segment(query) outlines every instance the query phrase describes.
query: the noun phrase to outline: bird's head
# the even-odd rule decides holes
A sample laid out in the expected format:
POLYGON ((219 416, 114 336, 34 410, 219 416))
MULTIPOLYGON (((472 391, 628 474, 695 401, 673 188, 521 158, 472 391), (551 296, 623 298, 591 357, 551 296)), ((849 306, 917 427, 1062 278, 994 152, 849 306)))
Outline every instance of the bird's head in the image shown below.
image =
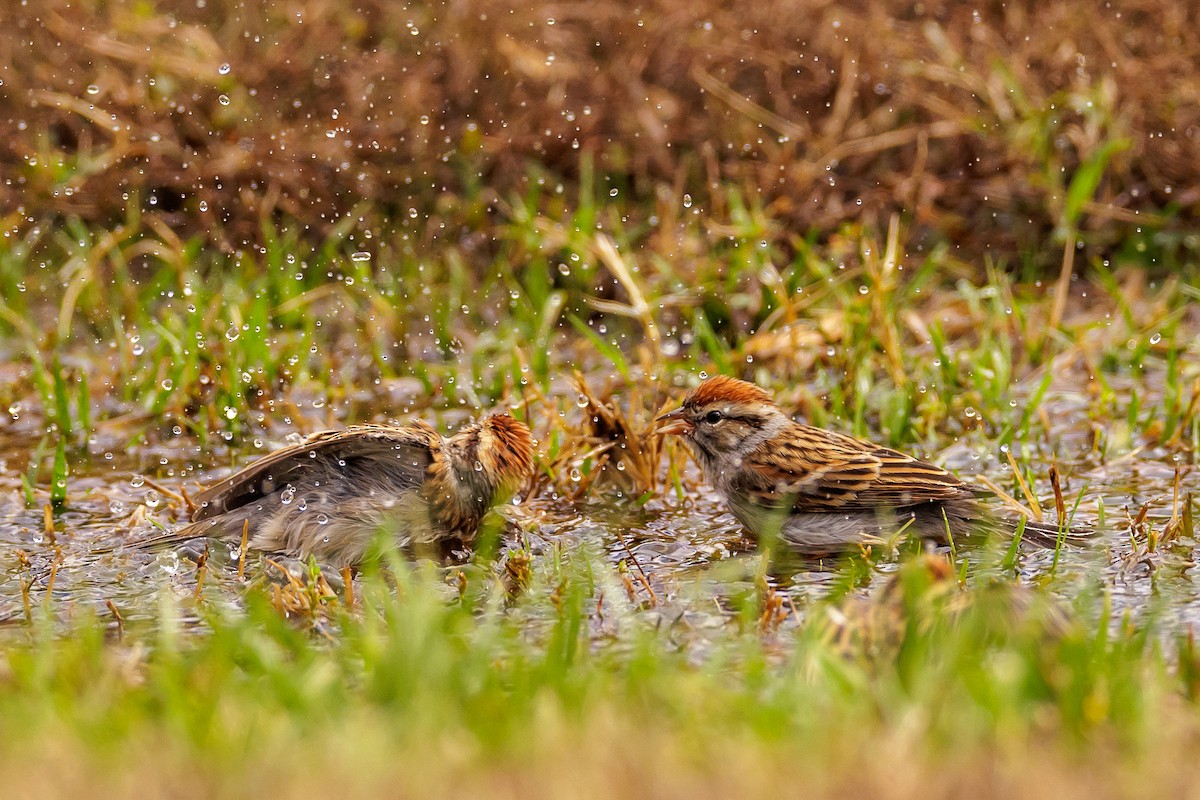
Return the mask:
POLYGON ((764 431, 779 424, 779 420, 786 419, 767 392, 754 384, 725 376, 717 376, 704 381, 688 393, 679 408, 658 418, 663 424, 656 432, 663 434, 683 436, 698 452, 711 456, 722 454, 739 455, 759 442, 764 431))
POLYGON ((530 430, 525 424, 506 414, 495 413, 465 427, 452 437, 449 443, 453 461, 460 482, 485 489, 491 500, 499 500, 514 493, 528 479, 533 469, 533 440, 530 430))
POLYGON ((497 485, 514 491, 531 475, 533 468, 533 440, 531 432, 527 425, 506 414, 493 414, 481 421, 481 459, 486 466, 491 466, 498 478, 497 485))

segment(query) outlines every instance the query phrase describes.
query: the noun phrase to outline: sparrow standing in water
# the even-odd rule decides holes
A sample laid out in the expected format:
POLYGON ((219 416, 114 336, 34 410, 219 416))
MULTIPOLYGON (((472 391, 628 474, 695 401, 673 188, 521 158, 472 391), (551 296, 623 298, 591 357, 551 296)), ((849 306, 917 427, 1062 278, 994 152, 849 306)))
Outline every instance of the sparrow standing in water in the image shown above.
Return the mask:
MULTIPOLYGON (((891 449, 792 421, 760 386, 719 375, 704 381, 686 396, 681 407, 659 418, 666 423, 658 433, 681 435, 692 450, 708 483, 724 498, 737 518, 756 535, 777 534, 796 551, 808 554, 824 554, 883 540, 903 529, 923 539, 944 543, 997 532, 1015 532, 1017 520, 994 516, 978 501, 977 491, 943 469, 891 449)), ((1052 545, 1059 527, 1026 520, 1025 537, 1052 545)), ((1084 534, 1080 531, 1067 531, 1074 538, 1084 534)))
POLYGON ((365 425, 313 434, 299 443, 268 454, 201 493, 189 525, 169 535, 134 545, 142 549, 171 545, 202 536, 239 542, 248 521, 250 548, 304 558, 311 556, 333 566, 357 566, 380 529, 392 533, 400 545, 423 545, 457 539, 465 543, 472 541, 485 514, 495 505, 511 497, 532 472, 532 438, 529 428, 509 415, 493 414, 445 439, 429 424, 420 421, 404 426, 365 425))

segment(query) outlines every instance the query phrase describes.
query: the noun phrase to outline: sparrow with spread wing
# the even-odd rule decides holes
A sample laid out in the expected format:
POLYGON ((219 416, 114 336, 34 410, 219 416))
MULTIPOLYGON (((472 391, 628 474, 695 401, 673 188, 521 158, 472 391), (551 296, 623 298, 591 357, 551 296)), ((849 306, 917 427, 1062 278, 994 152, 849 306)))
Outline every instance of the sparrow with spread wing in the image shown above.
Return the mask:
POLYGON ((421 420, 405 426, 364 425, 313 434, 303 441, 268 454, 200 493, 190 524, 173 533, 133 545, 145 549, 168 546, 203 536, 238 542, 248 522, 250 548, 304 558, 311 555, 332 566, 357 566, 380 529, 392 533, 400 545, 421 545, 456 539, 469 544, 487 511, 512 495, 531 476, 533 440, 529 428, 509 415, 494 413, 446 438, 421 420))

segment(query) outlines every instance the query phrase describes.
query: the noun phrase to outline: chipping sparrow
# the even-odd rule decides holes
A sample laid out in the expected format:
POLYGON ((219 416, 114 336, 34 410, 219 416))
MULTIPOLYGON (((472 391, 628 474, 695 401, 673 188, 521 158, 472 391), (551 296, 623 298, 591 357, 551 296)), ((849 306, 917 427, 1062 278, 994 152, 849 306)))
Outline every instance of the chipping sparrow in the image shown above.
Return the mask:
POLYGON ((199 494, 190 525, 168 535, 134 545, 143 549, 175 544, 200 536, 240 542, 244 524, 249 522, 249 548, 307 558, 310 554, 333 566, 358 565, 378 530, 388 530, 401 545, 428 544, 456 538, 470 543, 488 509, 511 496, 532 473, 532 440, 528 426, 505 414, 494 414, 469 425, 447 440, 424 421, 404 426, 365 425, 313 434, 303 441, 268 454, 199 494))
MULTIPOLYGON (((978 501, 976 491, 946 470, 890 449, 844 435, 792 422, 759 386, 724 376, 707 379, 689 393, 680 408, 658 418, 667 423, 657 432, 684 436, 708 481, 729 505, 735 516, 756 535, 776 533, 799 553, 824 554, 867 543, 879 542, 903 529, 933 542, 959 541, 971 535, 1015 531, 1017 521, 992 515, 978 501)), ((1027 521, 1024 536, 1052 544, 1058 532, 1057 526, 1027 521)), ((1085 532, 1069 531, 1073 537, 1085 532)))

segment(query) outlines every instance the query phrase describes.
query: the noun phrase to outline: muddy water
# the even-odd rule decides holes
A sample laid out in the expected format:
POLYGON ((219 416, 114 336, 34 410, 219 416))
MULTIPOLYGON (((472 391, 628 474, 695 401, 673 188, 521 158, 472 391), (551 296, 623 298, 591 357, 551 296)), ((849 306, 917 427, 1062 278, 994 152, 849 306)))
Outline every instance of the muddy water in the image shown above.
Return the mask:
MULTIPOLYGON (((195 590, 196 568, 187 551, 143 552, 121 546, 157 534, 183 520, 180 505, 163 492, 221 479, 230 469, 284 443, 291 429, 279 428, 235 447, 218 439, 204 448, 184 436, 142 437, 147 422, 127 419, 100 424, 95 435, 72 455, 67 508, 55 516, 53 540, 44 531, 45 492, 39 490, 35 507, 27 507, 22 475, 44 432, 35 420, 20 417, 0 429, 0 616, 19 626, 27 603, 51 605, 60 617, 88 611, 106 616, 111 602, 127 620, 154 618, 164 592, 184 596, 195 590), (50 566, 59 557, 51 588, 50 566)), ((1147 501, 1153 504, 1147 520, 1159 532, 1171 513, 1177 469, 1186 468, 1179 450, 1133 446, 1119 455, 1102 458, 1094 451, 1095 427, 1082 394, 1061 391, 1045 401, 1056 430, 1032 452, 1035 474, 1046 476, 1053 461, 1065 476, 1068 501, 1079 499, 1076 522, 1096 526, 1103 508, 1105 527, 1091 548, 1066 550, 1056 565, 1053 552, 1025 546, 1016 573, 1021 582, 1044 585, 1078 609, 1080 597, 1093 599, 1079 613, 1095 613, 1105 592, 1111 597, 1115 615, 1157 612, 1175 630, 1200 621, 1200 589, 1192 574, 1194 541, 1177 542, 1148 553, 1144 541, 1131 541, 1129 521, 1147 501)), ((742 527, 697 480, 696 494, 683 503, 671 493, 642 506, 607 502, 600 490, 587 502, 572 504, 547 496, 527 498, 510 511, 536 561, 559 549, 597 553, 613 568, 600 587, 611 598, 625 593, 623 602, 642 603, 689 637, 730 624, 735 597, 751 592, 761 564, 742 527)), ((791 625, 839 579, 837 562, 788 560, 769 572, 771 582, 796 611, 783 624, 791 625)), ((1013 483, 1007 462, 982 435, 968 436, 929 456, 965 476, 982 475, 1009 489, 1013 483)), ((206 589, 236 605, 241 591, 228 554, 218 545, 206 589)), ((854 590, 865 595, 877 590, 894 565, 883 562, 875 575, 854 590)), ((1044 507, 1054 507, 1048 480, 1035 486, 1044 507)), ((273 569, 260 557, 250 563, 252 575, 273 569)), ((1200 486, 1186 470, 1180 486, 1196 492, 1200 486)), ((998 577, 984 569, 973 569, 971 581, 998 577)))

